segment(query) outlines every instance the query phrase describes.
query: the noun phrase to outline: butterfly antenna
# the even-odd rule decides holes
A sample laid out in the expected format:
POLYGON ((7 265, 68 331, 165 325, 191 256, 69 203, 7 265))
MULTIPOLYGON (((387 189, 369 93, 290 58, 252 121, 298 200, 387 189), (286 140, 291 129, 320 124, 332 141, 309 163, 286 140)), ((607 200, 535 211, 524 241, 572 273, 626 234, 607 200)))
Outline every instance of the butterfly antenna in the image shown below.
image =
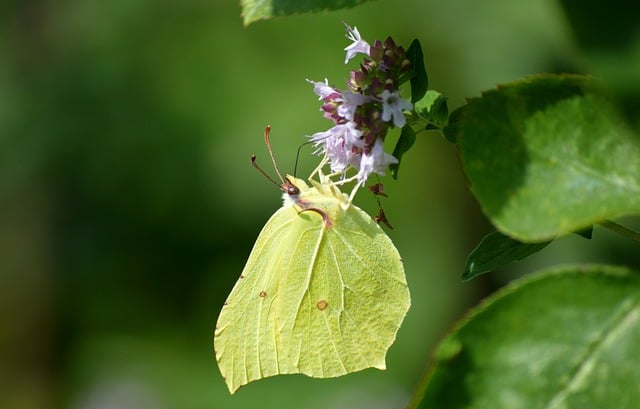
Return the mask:
POLYGON ((270 157, 271 157, 274 168, 282 184, 286 183, 280 172, 271 147, 269 138, 270 130, 270 125, 267 125, 264 135, 265 141, 270 157))
POLYGON ((280 187, 280 184, 276 181, 270 176, 257 164, 256 159, 256 155, 252 153, 251 158, 251 162, 252 166, 256 169, 264 176, 270 181, 277 186, 280 187))

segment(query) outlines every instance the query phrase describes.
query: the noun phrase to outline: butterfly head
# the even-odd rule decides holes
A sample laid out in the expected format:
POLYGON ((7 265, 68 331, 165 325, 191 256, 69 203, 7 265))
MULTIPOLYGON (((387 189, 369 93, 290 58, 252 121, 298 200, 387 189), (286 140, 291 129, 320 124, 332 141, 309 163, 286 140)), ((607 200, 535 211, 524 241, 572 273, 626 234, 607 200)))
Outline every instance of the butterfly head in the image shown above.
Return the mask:
POLYGON ((287 175, 280 187, 283 193, 283 201, 284 205, 291 205, 300 203, 301 198, 301 193, 306 191, 309 189, 305 182, 300 179, 287 175))
POLYGON ((284 194, 295 200, 299 195, 300 193, 300 189, 287 178, 286 178, 284 183, 281 184, 280 187, 284 194))

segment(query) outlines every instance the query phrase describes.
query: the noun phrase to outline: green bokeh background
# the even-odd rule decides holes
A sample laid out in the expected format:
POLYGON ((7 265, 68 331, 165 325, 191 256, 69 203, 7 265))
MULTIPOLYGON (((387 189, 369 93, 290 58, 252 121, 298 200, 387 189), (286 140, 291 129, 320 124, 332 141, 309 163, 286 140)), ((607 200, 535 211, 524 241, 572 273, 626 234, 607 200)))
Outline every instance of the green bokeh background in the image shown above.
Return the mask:
MULTIPOLYGON (((269 164, 261 135, 266 124, 272 125, 272 143, 282 169, 292 171, 296 150, 308 135, 329 128, 306 77, 342 86, 351 66, 343 65, 345 40, 342 21, 358 26, 366 40, 392 38, 406 46, 417 36, 423 45, 431 86, 449 96, 451 108, 484 89, 532 73, 573 69, 577 56, 563 13, 554 1, 433 2, 380 0, 351 10, 276 19, 242 28, 238 1, 65 0, 56 2, 14 0, 0 5, 0 408, 110 408, 392 408, 404 405, 424 370, 434 344, 463 312, 515 270, 466 283, 460 281, 466 255, 490 228, 468 192, 455 147, 436 134, 420 133, 415 147, 403 157, 399 181, 385 180, 385 211, 395 229, 389 232, 403 257, 413 298, 412 308, 388 356, 388 371, 368 370, 339 379, 314 380, 301 376, 281 376, 257 382, 230 396, 216 366, 211 339, 218 311, 240 272, 261 226, 280 205, 280 192, 248 164, 252 152, 268 170, 269 164)), ((602 232, 599 246, 578 237, 565 238, 518 267, 520 272, 561 261, 621 259, 626 245, 602 232)), ((318 160, 303 150, 298 175, 307 175, 318 160)), ((375 214, 374 199, 363 189, 355 203, 375 214)))

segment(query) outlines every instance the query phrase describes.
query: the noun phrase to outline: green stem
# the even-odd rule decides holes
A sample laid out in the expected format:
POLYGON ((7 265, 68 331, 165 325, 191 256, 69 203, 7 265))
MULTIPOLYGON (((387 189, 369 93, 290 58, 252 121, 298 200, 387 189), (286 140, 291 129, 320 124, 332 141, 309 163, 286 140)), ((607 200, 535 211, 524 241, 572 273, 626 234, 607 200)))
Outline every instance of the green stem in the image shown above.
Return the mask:
POLYGON ((640 243, 640 233, 636 232, 614 222, 609 220, 605 220, 605 221, 598 223, 603 227, 609 230, 619 234, 630 239, 640 243))

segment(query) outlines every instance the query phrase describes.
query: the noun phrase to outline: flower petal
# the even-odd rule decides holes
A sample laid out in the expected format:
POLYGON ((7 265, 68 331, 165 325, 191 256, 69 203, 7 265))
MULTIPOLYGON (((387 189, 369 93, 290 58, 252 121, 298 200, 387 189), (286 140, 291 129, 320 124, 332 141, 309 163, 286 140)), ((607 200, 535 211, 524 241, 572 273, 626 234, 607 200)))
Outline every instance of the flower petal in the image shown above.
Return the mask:
POLYGON ((345 64, 356 55, 359 53, 369 56, 370 46, 366 41, 362 40, 361 36, 356 26, 352 28, 345 23, 345 26, 347 30, 347 38, 352 41, 352 44, 343 49, 346 51, 345 64))

